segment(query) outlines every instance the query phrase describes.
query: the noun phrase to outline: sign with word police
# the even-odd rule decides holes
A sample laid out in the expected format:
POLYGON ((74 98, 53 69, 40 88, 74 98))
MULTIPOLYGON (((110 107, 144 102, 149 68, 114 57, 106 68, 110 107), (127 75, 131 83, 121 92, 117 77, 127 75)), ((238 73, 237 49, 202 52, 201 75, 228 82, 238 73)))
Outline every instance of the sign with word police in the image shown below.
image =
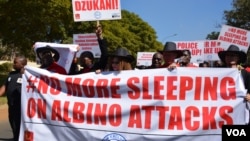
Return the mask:
POLYGON ((197 41, 175 41, 176 45, 178 50, 190 50, 191 54, 191 62, 196 63, 200 63, 204 61, 211 61, 220 60, 218 56, 218 52, 224 49, 222 48, 220 48, 219 45, 220 43, 216 40, 199 40, 197 41))

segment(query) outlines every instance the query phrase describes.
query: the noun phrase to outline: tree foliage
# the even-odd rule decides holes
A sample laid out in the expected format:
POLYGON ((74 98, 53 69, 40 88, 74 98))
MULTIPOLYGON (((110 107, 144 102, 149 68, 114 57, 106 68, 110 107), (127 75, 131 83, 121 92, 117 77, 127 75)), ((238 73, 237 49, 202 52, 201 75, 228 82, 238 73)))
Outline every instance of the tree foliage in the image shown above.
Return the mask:
POLYGON ((145 22, 137 15, 124 10, 122 12, 122 16, 123 16, 122 20, 108 21, 102 21, 101 24, 103 25, 105 37, 106 37, 109 43, 110 49, 112 52, 115 48, 120 47, 124 47, 128 48, 133 55, 136 55, 137 52, 142 51, 155 51, 161 49, 162 49, 162 44, 157 41, 156 42, 157 35, 156 37, 156 33, 152 27, 145 22))
MULTIPOLYGON (((224 11, 224 15, 222 15, 224 20, 222 24, 224 24, 240 28, 247 30, 250 30, 250 1, 248 0, 232 0, 232 9, 230 10, 226 10, 224 11)), ((214 31, 207 35, 207 39, 217 39, 219 35, 219 32, 216 32, 214 31)), ((218 28, 222 27, 220 26, 222 25, 217 25, 218 28)))
MULTIPOLYGON (((224 17, 226 21, 226 24, 232 26, 240 28, 247 30, 250 30, 250 1, 248 0, 233 0, 232 6, 233 4, 233 9, 228 11, 224 11, 224 17)), ((249 66, 250 62, 250 48, 248 48, 247 55, 247 62, 246 62, 249 66)))
MULTIPOLYGON (((72 2, 68 0, 34 0, 30 1, 18 0, 0 0, 0 37, 7 49, 14 48, 15 52, 19 52, 33 59, 35 55, 32 49, 32 45, 37 41, 48 42, 72 43, 73 34, 86 33, 93 33, 96 25, 96 21, 82 22, 73 22, 72 2)), ((109 49, 112 52, 116 48, 122 46, 127 48, 135 56, 137 51, 154 51, 162 49, 162 44, 157 41, 156 33, 152 27, 145 22, 137 15, 126 10, 122 10, 122 20, 114 20, 100 21, 100 22, 104 29, 104 34, 108 41, 109 49)))
MULTIPOLYGON (((232 9, 230 10, 225 10, 223 15, 224 23, 221 23, 231 26, 241 28, 246 30, 250 30, 250 1, 248 0, 232 0, 232 9)), ((214 31, 207 35, 207 39, 217 39, 219 35, 219 32, 216 32, 214 31)), ((250 48, 248 48, 247 55, 248 55, 247 64, 250 64, 250 48)), ((220 27, 222 26, 217 26, 220 27)))
POLYGON ((214 40, 218 39, 219 33, 221 32, 216 32, 215 31, 211 32, 211 33, 207 35, 206 39, 210 40, 214 40))
POLYGON ((232 10, 224 11, 224 17, 226 21, 226 24, 232 26, 240 28, 247 30, 250 30, 250 1, 248 0, 233 0, 232 6, 233 6, 232 10))
POLYGON ((4 27, 0 29, 0 36, 3 40, 3 44, 7 45, 9 48, 9 45, 13 45, 17 47, 17 51, 26 55, 30 55, 30 51, 32 50, 32 45, 37 41, 44 41, 48 42, 57 41, 66 38, 67 33, 64 31, 69 27, 72 16, 70 17, 70 13, 69 9, 71 5, 70 1, 60 0, 55 0, 51 1, 47 0, 34 0, 30 1, 16 0, 4 0, 0 5, 0 26, 4 27))

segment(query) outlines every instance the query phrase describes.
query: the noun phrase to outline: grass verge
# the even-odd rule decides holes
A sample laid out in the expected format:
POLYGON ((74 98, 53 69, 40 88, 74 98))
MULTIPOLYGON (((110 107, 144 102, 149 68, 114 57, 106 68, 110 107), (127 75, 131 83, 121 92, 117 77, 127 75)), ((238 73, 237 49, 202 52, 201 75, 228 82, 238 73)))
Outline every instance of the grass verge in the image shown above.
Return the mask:
MULTIPOLYGON (((0 96, 0 105, 8 104, 7 103, 7 98, 5 93, 3 96, 0 96)), ((5 80, 7 76, 8 75, 0 73, 0 86, 2 86, 3 85, 5 80)))
POLYGON ((8 104, 7 103, 7 97, 5 96, 1 96, 0 99, 0 105, 8 104))

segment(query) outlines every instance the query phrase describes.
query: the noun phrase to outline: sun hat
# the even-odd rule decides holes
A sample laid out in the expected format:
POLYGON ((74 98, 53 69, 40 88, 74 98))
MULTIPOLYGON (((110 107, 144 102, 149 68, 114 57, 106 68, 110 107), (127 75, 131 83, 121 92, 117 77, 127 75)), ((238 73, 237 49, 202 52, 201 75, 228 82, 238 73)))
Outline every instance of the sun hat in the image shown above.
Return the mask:
POLYGON ((117 48, 115 52, 112 54, 108 56, 113 57, 119 57, 124 59, 130 62, 134 61, 135 59, 128 51, 126 48, 122 47, 118 48, 117 48))
POLYGON ((93 61, 94 60, 94 56, 92 52, 90 51, 85 51, 81 53, 80 58, 85 58, 86 57, 93 61))
POLYGON ((183 55, 183 51, 181 50, 177 50, 176 43, 172 42, 166 42, 164 46, 163 50, 157 52, 163 53, 166 52, 170 52, 178 54, 177 55, 176 59, 177 58, 178 58, 182 56, 183 55))
POLYGON ((227 50, 221 51, 218 52, 218 55, 221 60, 221 61, 225 63, 225 55, 229 53, 237 54, 238 55, 240 59, 239 58, 239 63, 245 63, 247 57, 246 53, 240 50, 238 46, 232 44, 232 45, 229 46, 227 50))
POLYGON ((58 61, 60 56, 58 51, 53 48, 49 46, 44 46, 46 47, 41 47, 36 49, 36 53, 38 58, 41 59, 44 53, 51 53, 51 54, 55 61, 58 61))

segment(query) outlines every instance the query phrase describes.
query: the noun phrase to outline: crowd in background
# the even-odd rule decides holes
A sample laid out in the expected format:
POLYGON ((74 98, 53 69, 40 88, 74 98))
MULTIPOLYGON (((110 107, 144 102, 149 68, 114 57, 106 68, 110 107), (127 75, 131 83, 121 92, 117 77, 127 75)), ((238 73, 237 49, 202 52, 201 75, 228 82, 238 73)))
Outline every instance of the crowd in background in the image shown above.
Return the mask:
POLYGON ((97 38, 101 52, 101 58, 97 61, 93 58, 93 53, 86 51, 87 52, 82 52, 78 60, 73 62, 69 73, 71 75, 80 74, 89 72, 93 72, 100 73, 104 71, 117 71, 141 69, 149 69, 166 68, 170 70, 170 71, 178 67, 184 67, 197 68, 201 67, 226 68, 234 68, 238 69, 242 76, 247 93, 245 99, 246 101, 250 102, 250 68, 243 65, 241 65, 246 63, 247 57, 246 53, 240 50, 238 46, 234 45, 230 45, 227 50, 219 51, 218 56, 220 60, 217 60, 211 63, 212 62, 205 61, 201 63, 197 64, 190 62, 192 57, 190 50, 178 50, 174 42, 166 42, 163 49, 158 51, 154 54, 152 58, 152 62, 150 66, 137 66, 133 67, 133 64, 136 60, 129 52, 126 48, 122 47, 118 47, 114 53, 109 54, 107 48, 108 46, 106 41, 102 34, 102 30, 101 26, 97 26, 96 32, 97 38), (78 61, 81 68, 82 69, 78 69, 78 61))

